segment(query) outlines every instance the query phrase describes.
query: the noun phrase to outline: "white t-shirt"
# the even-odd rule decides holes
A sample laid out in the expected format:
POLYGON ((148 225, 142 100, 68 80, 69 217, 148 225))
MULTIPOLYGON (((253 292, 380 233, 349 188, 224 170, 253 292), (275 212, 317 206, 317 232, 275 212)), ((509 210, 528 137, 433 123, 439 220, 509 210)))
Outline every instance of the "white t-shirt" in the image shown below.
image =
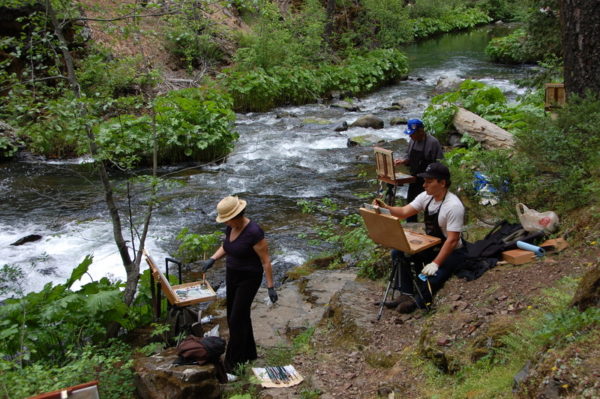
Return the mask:
MULTIPOLYGON (((428 203, 429 203, 428 213, 434 213, 439 210, 438 219, 438 223, 445 237, 447 237, 447 231, 462 233, 464 222, 464 207, 461 201, 455 194, 448 192, 442 201, 437 201, 430 195, 425 192, 422 192, 409 204, 419 212, 423 212, 428 203)), ((460 248, 462 246, 462 242, 460 240, 456 248, 460 248)))

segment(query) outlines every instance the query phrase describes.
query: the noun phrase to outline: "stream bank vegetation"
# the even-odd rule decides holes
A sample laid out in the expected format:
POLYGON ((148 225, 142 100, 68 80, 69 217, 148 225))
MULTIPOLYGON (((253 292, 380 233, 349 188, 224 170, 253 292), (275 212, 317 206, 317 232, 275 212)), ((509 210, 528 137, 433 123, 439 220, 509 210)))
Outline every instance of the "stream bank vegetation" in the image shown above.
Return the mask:
MULTIPOLYGON (((0 136, 0 156, 10 159, 21 147, 53 159, 88 154, 91 132, 98 146, 95 159, 127 170, 157 162, 210 161, 226 156, 237 137, 232 124, 235 111, 266 110, 278 105, 307 103, 337 95, 355 97, 402 78, 407 72, 407 60, 396 46, 438 33, 468 28, 497 19, 517 20, 523 9, 508 1, 416 1, 404 6, 398 1, 337 1, 333 10, 325 9, 319 1, 308 0, 298 9, 283 9, 268 1, 234 1, 230 10, 248 30, 242 33, 228 31, 210 18, 218 2, 173 1, 168 5, 121 2, 114 11, 116 18, 89 18, 97 9, 85 3, 48 1, 44 4, 23 0, 12 0, 2 3, 9 10, 16 10, 17 33, 0 37, 0 93, 0 119, 16 129, 17 139, 0 136), (90 41, 88 23, 100 24, 108 34, 131 40, 133 50, 139 50, 149 30, 142 24, 153 14, 156 24, 152 33, 173 58, 156 66, 142 50, 131 56, 115 56, 109 44, 90 41), (68 40, 65 44, 48 19, 48 5, 56 7, 60 25, 68 40), (186 72, 185 78, 170 80, 164 69, 171 60, 186 72), (74 76, 66 76, 66 51, 74 57, 74 76), (179 81, 194 87, 175 87, 179 81)), ((40 292, 26 294, 13 285, 24 277, 23 271, 5 264, 1 270, 0 288, 13 296, 0 306, 0 390, 2 397, 21 398, 91 379, 99 379, 102 398, 127 398, 132 396, 131 356, 150 354, 161 345, 133 349, 122 340, 106 340, 107 328, 119 324, 122 339, 137 328, 152 323, 148 272, 135 276, 136 296, 124 303, 122 291, 126 283, 104 279, 73 288, 92 260, 88 257, 65 284, 49 284, 40 292)), ((555 120, 542 113, 539 91, 516 105, 508 104, 499 90, 465 82, 459 91, 434 100, 434 106, 448 101, 468 108, 515 132, 518 142, 514 152, 484 151, 465 137, 465 146, 448 154, 448 162, 472 214, 511 219, 516 201, 570 215, 585 205, 590 209, 582 226, 598 225, 598 137, 600 121, 598 97, 573 98, 555 120), (497 188, 508 182, 508 191, 499 190, 500 206, 484 208, 479 203, 472 176, 473 170, 483 171, 497 188)), ((332 254, 332 267, 344 267, 343 254, 350 254, 361 276, 372 278, 386 276, 387 251, 376 250, 356 215, 340 215, 334 209, 319 232, 320 238, 342 249, 332 254)), ((592 329, 599 321, 595 310, 573 311, 564 301, 548 311, 552 322, 540 323, 546 316, 532 314, 532 324, 524 324, 520 332, 536 348, 551 344, 566 352, 569 340, 548 339, 566 332, 582 342, 593 338, 592 329)), ((432 396, 458 381, 457 393, 476 382, 484 389, 479 365, 500 371, 507 364, 512 368, 499 377, 504 394, 514 366, 510 361, 513 352, 530 357, 511 338, 504 349, 462 370, 461 379, 450 381, 425 360, 419 366, 429 370, 432 396)), ((426 113, 426 126, 443 140, 453 107, 433 108, 426 113)), ((213 241, 182 232, 182 256, 203 257, 190 247, 210 245, 213 241)), ((596 242, 595 232, 570 223, 568 216, 564 227, 584 243, 596 242)), ((308 389, 303 397, 316 397, 319 393, 308 389)), ((324 200, 320 210, 334 206, 324 200)))

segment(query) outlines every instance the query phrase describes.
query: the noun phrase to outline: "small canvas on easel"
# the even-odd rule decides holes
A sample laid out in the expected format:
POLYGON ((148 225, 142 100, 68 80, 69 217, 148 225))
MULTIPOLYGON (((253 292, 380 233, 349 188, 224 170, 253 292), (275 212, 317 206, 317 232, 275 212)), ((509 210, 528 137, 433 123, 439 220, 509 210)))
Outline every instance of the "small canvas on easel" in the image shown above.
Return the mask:
POLYGON ((437 245, 442 242, 440 238, 407 230, 402 227, 400 219, 389 214, 380 213, 374 209, 360 208, 359 211, 365 223, 370 238, 375 242, 386 247, 396 249, 408 254, 414 254, 437 245))
POLYGON ((152 272, 154 279, 159 282, 162 290, 170 304, 178 306, 185 306, 197 303, 216 300, 216 293, 206 280, 181 284, 172 286, 153 260, 146 251, 144 253, 148 264, 152 272))

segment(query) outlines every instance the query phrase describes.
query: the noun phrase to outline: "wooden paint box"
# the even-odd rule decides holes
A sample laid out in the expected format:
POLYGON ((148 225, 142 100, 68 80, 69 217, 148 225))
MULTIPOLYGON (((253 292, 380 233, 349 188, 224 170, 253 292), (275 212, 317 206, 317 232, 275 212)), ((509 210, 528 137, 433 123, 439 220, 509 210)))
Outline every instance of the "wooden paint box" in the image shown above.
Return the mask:
POLYGON ((502 252, 502 260, 512 264, 517 265, 524 264, 535 260, 536 256, 533 252, 525 250, 519 249, 513 249, 515 250, 510 250, 502 252))

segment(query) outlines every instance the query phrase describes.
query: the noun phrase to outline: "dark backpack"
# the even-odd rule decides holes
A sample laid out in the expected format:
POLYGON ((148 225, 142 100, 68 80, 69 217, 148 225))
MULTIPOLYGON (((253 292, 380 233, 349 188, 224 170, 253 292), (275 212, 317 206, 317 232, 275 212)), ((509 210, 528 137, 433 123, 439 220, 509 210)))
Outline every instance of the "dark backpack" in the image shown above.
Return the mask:
POLYGON ((223 365, 219 357, 225 352, 226 342, 222 338, 213 336, 205 337, 199 337, 192 335, 188 335, 177 347, 178 359, 172 364, 177 365, 203 365, 209 363, 214 364, 219 382, 223 383, 227 383, 227 376, 223 365))
POLYGON ((221 337, 199 337, 192 335, 188 335, 177 347, 177 353, 183 360, 200 364, 205 364, 219 359, 220 355, 224 353, 226 343, 221 337))
POLYGON ((466 248, 467 253, 466 257, 471 259, 480 258, 493 258, 500 259, 503 251, 516 248, 516 242, 519 241, 531 242, 540 237, 543 236, 543 232, 538 232, 532 233, 525 230, 520 223, 513 224, 503 220, 494 226, 490 232, 482 239, 473 243, 467 243, 466 248))

